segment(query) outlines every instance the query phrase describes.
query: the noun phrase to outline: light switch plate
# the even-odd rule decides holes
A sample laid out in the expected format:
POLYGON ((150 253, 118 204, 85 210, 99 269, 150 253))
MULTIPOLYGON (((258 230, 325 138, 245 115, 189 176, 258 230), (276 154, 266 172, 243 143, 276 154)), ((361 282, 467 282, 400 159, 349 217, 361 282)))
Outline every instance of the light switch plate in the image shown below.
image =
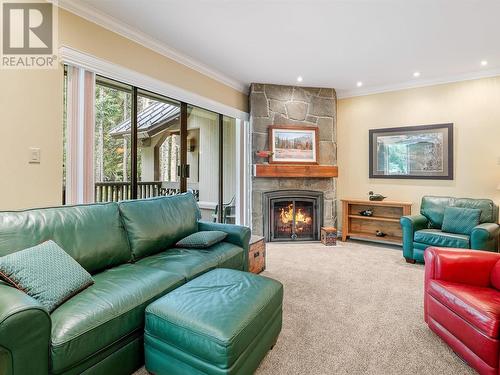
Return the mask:
POLYGON ((29 163, 34 164, 39 164, 41 161, 41 152, 40 148, 29 148, 29 163))

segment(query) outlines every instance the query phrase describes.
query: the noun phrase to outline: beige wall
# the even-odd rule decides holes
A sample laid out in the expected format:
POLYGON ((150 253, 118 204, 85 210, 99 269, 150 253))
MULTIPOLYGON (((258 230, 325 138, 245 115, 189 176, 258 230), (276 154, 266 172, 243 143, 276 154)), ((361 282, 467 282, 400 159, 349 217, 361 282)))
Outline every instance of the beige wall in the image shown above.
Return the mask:
POLYGON ((63 70, 33 70, 29 71, 11 70, 0 70, 0 174, 1 178, 0 187, 0 210, 16 209, 60 204, 62 197, 62 132, 63 100, 62 96, 63 70), (41 148, 41 164, 28 164, 30 147, 41 148))
MULTIPOLYGON (((62 183, 62 153, 63 143, 62 130, 63 108, 62 100, 63 92, 63 69, 54 70, 10 71, 0 69, 0 111, 1 115, 0 136, 0 175, 2 179, 0 186, 0 210, 59 205, 61 201, 62 183), (28 164, 28 147, 39 147, 42 151, 41 164, 28 164)), ((248 100, 246 95, 187 67, 66 11, 59 10, 59 37, 60 45, 65 45, 121 65, 240 110, 247 111, 248 100)))
POLYGON ((357 97, 338 100, 338 163, 340 169, 338 183, 338 198, 367 198, 367 191, 372 190, 387 196, 393 200, 401 200, 413 202, 413 213, 419 213, 420 198, 424 195, 447 195, 461 197, 491 198, 500 204, 500 191, 495 189, 500 182, 500 77, 491 78, 357 97), (454 122, 455 160, 455 178, 451 181, 427 180, 389 180, 368 178, 368 129, 443 123, 454 122))

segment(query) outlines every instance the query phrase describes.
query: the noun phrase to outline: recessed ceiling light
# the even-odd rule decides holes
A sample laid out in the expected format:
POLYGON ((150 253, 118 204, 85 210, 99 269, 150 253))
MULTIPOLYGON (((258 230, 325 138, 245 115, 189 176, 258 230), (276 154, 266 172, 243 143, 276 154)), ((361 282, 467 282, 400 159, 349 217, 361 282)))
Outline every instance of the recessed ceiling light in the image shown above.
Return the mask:
POLYGON ((298 76, 297 78, 297 82, 302 82, 303 81, 303 77, 302 76, 298 76))
POLYGON ((358 87, 362 87, 363 86, 363 82, 359 81, 356 83, 357 88, 358 87))
POLYGON ((488 65, 488 61, 484 60, 481 61, 481 66, 487 66, 488 65))
POLYGON ((413 73, 413 76, 416 78, 420 76, 422 74, 418 71, 417 71, 413 73))

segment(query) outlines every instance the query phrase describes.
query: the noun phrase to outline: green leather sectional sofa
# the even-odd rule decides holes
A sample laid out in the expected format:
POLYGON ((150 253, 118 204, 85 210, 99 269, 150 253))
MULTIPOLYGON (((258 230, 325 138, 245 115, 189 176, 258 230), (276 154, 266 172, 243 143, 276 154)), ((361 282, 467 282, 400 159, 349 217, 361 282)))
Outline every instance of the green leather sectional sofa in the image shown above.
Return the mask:
POLYGON ((498 240, 500 229, 498 222, 498 208, 491 199, 477 199, 436 196, 423 196, 421 203, 420 215, 404 216, 400 219, 403 235, 403 254, 407 262, 412 263, 417 262, 424 263, 424 250, 430 246, 440 247, 461 248, 479 250, 498 251, 498 240), (470 208, 481 210, 479 224, 468 234, 449 233, 442 230, 445 210, 448 207, 470 208))
POLYGON ((250 232, 248 228, 234 225, 199 222, 199 211, 194 198, 190 193, 176 196, 113 203, 63 207, 0 213, 0 256, 21 250, 52 239, 93 275, 95 283, 67 301, 49 315, 37 301, 19 290, 0 282, 0 375, 79 374, 130 374, 143 364, 144 309, 152 302, 203 273, 216 268, 246 270, 250 232), (179 239, 200 230, 221 230, 228 233, 226 239, 207 250, 171 248, 179 239))

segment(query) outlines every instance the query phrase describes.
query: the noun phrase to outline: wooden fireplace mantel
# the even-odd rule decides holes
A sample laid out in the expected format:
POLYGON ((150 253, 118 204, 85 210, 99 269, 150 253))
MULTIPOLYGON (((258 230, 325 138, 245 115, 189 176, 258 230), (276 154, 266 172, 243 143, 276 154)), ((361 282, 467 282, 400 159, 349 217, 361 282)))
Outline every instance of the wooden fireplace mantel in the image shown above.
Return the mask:
POLYGON ((296 165, 286 164, 256 164, 254 167, 254 177, 281 178, 298 178, 302 177, 321 178, 332 178, 338 176, 338 166, 322 165, 302 165, 294 164, 296 165))

